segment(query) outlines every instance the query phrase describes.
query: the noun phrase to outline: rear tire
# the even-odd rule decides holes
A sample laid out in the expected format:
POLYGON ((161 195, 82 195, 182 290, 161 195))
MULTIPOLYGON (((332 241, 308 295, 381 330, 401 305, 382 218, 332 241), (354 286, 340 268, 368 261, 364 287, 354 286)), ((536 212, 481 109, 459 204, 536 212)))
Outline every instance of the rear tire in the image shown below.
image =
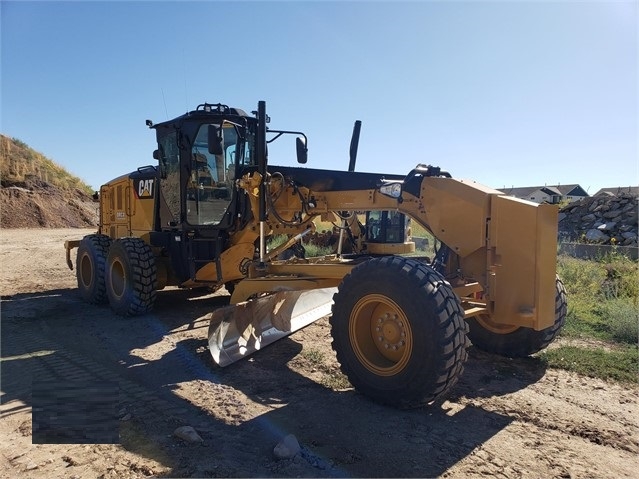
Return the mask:
POLYGON ((491 330, 486 328, 491 326, 488 318, 468 318, 469 338, 474 346, 482 350, 508 357, 525 357, 544 349, 556 338, 564 324, 567 311, 566 291, 561 280, 557 276, 556 284, 555 320, 553 325, 543 330, 539 331, 530 328, 522 327, 502 333, 495 326, 491 330))
POLYGON ((357 266, 343 279, 335 296, 331 322, 334 349, 343 372, 358 391, 379 402, 402 407, 418 407, 432 402, 444 396, 457 381, 462 373, 467 354, 466 324, 459 300, 442 276, 423 263, 398 256, 371 259, 357 266))
POLYGON ((78 248, 76 260, 76 273, 78 289, 83 300, 91 304, 103 304, 107 302, 106 288, 105 283, 105 270, 106 260, 111 240, 108 236, 99 234, 86 235, 82 240, 78 248))
POLYGON ((149 245, 139 238, 123 238, 113 241, 109 249, 106 272, 106 290, 110 306, 117 315, 130 316, 144 314, 152 310, 156 298, 157 280, 157 272, 154 255, 149 245))

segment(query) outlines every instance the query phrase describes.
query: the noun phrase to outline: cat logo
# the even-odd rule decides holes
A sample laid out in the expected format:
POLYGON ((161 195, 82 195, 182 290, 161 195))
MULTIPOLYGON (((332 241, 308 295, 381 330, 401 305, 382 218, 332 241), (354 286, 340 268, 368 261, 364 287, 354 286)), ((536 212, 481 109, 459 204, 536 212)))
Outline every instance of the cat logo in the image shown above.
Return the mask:
POLYGON ((141 179, 137 181, 137 185, 136 190, 139 198, 142 199, 153 198, 153 193, 154 179, 141 179))

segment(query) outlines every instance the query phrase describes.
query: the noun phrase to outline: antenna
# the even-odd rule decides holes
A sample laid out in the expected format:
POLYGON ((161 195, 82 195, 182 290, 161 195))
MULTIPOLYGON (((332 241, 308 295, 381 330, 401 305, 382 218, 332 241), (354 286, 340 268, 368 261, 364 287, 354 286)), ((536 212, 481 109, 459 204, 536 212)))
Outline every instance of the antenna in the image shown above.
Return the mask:
POLYGON ((182 70, 184 75, 184 88, 185 92, 186 110, 188 113, 189 109, 188 92, 187 88, 186 67, 184 51, 184 48, 182 48, 182 52, 183 68, 182 70))
POLYGON ((168 110, 166 104, 164 92, 162 87, 161 89, 163 100, 165 111, 165 115, 166 113, 167 120, 169 120, 168 110))

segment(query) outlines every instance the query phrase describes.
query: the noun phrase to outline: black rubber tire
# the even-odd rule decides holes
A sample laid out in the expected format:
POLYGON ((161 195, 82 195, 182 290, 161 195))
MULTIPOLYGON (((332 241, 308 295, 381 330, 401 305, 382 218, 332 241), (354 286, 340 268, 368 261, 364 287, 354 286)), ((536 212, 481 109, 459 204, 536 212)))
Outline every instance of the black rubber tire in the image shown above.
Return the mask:
POLYGON ((103 304, 107 303, 107 299, 105 283, 105 268, 107 255, 111 240, 108 236, 99 234, 92 234, 86 236, 82 239, 78 248, 76 259, 76 274, 78 289, 83 300, 91 304, 103 304))
POLYGON ((151 311, 155 302, 157 286, 157 272, 154 255, 149 245, 139 238, 123 238, 113 241, 109 249, 106 271, 106 290, 110 306, 116 314, 124 316, 132 316, 144 314, 151 311))
POLYGON ((521 327, 511 332, 503 334, 486 329, 475 317, 467 319, 469 326, 469 338, 475 347, 485 351, 508 357, 525 357, 544 349, 556 338, 564 324, 567 311, 566 291, 562 281, 557 276, 556 281, 555 316, 555 320, 553 325, 541 331, 536 331, 530 328, 521 327))
POLYGON ((466 326, 463 310, 449 283, 438 273, 422 262, 398 256, 389 256, 369 260, 355 267, 342 281, 334 298, 331 322, 332 345, 342 370, 356 390, 378 402, 405 408, 422 406, 443 398, 461 376, 467 356, 466 326))

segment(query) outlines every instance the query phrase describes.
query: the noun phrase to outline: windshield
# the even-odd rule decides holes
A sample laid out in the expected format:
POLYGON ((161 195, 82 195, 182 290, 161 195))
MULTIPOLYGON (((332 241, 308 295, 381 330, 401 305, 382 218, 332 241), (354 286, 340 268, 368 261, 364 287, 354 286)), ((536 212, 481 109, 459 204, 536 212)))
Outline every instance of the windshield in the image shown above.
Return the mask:
MULTIPOLYGON (((200 125, 191 152, 191 173, 186 191, 187 217, 188 223, 198 225, 217 225, 222 221, 233 196, 234 182, 238 171, 244 166, 252 165, 254 157, 254 134, 250 131, 245 131, 245 138, 238 134, 238 129, 234 124, 224 122, 223 127, 223 153, 219 155, 209 154, 208 145, 208 123, 200 125)), ((218 129, 220 124, 214 124, 218 129)))
MULTIPOLYGON (((235 173, 235 166, 250 166, 255 164, 254 159, 255 158, 254 151, 255 137, 254 132, 249 129, 245 131, 244 138, 239 134, 236 125, 228 123, 223 123, 223 149, 224 153, 222 157, 224 169, 223 175, 215 181, 228 181, 231 173, 235 173)), ((208 124, 204 124, 199 127, 198 133, 193 146, 193 152, 204 155, 209 162, 216 156, 208 153, 207 134, 208 124)), ((218 128, 220 124, 215 124, 218 128)))

